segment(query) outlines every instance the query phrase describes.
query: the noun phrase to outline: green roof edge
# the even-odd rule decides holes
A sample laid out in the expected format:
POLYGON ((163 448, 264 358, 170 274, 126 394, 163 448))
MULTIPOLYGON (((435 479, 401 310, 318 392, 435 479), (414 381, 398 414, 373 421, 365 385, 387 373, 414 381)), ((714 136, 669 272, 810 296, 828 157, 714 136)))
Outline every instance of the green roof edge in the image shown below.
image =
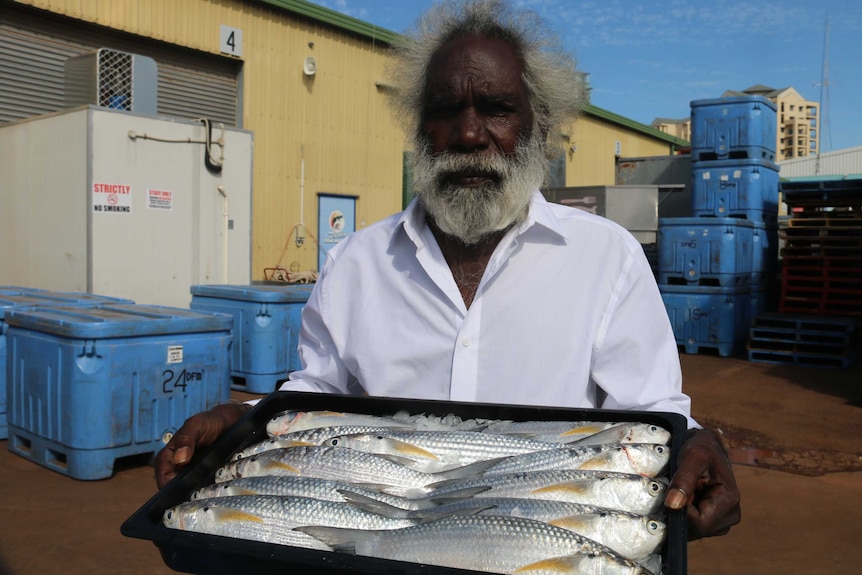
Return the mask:
MULTIPOLYGON (((328 24, 351 33, 390 45, 399 38, 400 34, 322 6, 303 0, 257 0, 258 2, 291 12, 322 23, 328 24)), ((644 134, 667 142, 676 148, 685 148, 691 144, 687 141, 670 135, 649 126, 593 105, 588 105, 583 113, 626 127, 644 134)))
POLYGON ((258 2, 295 13, 316 21, 331 25, 343 30, 365 37, 391 45, 401 36, 392 31, 341 13, 331 9, 303 0, 257 0, 258 2))
POLYGON ((590 104, 584 110, 585 114, 597 117, 608 121, 665 141, 679 148, 685 148, 691 146, 689 141, 668 134, 652 127, 590 104))

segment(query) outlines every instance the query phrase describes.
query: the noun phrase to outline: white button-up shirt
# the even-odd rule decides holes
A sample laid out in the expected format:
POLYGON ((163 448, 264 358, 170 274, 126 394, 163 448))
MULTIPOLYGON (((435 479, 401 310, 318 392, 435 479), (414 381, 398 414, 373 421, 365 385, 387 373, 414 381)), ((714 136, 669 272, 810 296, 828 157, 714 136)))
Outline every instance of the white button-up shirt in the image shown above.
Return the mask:
POLYGON ((668 411, 690 416, 690 400, 682 391, 678 350, 665 307, 641 245, 625 229, 607 219, 546 201, 537 190, 533 195, 527 220, 507 233, 493 252, 469 310, 416 200, 404 211, 354 233, 333 248, 303 311, 299 349, 304 368, 292 373, 281 389, 519 405, 668 411))

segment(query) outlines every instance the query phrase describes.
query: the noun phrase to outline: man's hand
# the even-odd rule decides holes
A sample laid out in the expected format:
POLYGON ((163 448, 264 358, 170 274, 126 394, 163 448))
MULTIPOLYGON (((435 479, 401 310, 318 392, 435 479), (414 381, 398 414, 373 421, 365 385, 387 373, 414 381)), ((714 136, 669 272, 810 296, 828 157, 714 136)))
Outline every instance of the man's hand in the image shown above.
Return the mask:
POLYGON ((211 445, 230 427, 239 420, 250 410, 251 406, 245 404, 233 402, 216 406, 210 410, 196 414, 188 419, 172 438, 165 447, 160 450, 154 461, 156 483, 160 489, 176 476, 176 472, 191 461, 196 448, 211 445))
POLYGON ((665 504, 669 509, 681 509, 687 505, 688 540, 725 534, 741 520, 740 498, 731 465, 726 452, 719 438, 712 430, 690 430, 691 435, 683 445, 679 454, 678 466, 669 486, 665 504))

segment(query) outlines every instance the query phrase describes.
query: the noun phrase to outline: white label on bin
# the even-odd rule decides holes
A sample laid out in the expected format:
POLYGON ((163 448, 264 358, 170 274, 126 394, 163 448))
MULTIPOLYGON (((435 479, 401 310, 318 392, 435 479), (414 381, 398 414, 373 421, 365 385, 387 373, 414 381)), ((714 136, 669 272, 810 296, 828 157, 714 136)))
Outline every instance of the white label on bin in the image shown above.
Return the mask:
POLYGON ((707 180, 711 179, 710 178, 710 172, 706 171, 702 173, 702 179, 707 180))
POLYGON ((741 170, 736 170, 733 172, 733 176, 735 179, 739 179, 741 176, 742 175, 741 170))
POLYGON ((183 359, 183 346, 169 346, 167 352, 167 363, 170 364, 178 363, 182 363, 183 359))
POLYGON ((723 174, 720 176, 720 180, 724 181, 728 181, 729 180, 729 176, 727 174, 723 174))

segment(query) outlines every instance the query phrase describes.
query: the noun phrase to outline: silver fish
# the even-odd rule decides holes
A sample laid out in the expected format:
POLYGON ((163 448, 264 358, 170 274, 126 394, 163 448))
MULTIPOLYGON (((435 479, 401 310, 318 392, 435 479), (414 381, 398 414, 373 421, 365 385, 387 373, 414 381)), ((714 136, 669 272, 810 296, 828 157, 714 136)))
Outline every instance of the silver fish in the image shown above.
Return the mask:
POLYGON ((663 509, 663 502, 668 483, 664 478, 648 478, 632 474, 586 470, 551 470, 522 473, 514 473, 455 479, 425 486, 426 498, 439 500, 451 497, 464 498, 458 493, 466 489, 476 498, 499 497, 510 497, 564 501, 593 505, 643 515, 655 514, 663 509))
MULTIPOLYGON (((637 559, 656 553, 665 540, 667 530, 666 523, 659 518, 613 510, 597 506, 547 500, 512 498, 489 498, 470 498, 472 499, 443 504, 430 510, 416 510, 408 512, 407 517, 421 519, 425 517, 442 517, 473 512, 480 515, 497 515, 528 518, 549 523, 573 531, 609 547, 626 558, 637 559)), ((365 501, 359 502, 348 495, 348 499, 356 501, 359 506, 370 511, 381 512, 380 506, 368 505, 365 501)), ((400 512, 394 516, 403 516, 400 512)))
MULTIPOLYGON (((338 426, 318 427, 289 433, 264 440, 253 444, 239 451, 232 456, 230 460, 236 460, 269 450, 290 447, 322 445, 327 440, 334 437, 353 434, 383 431, 388 428, 378 426, 354 425, 338 426)), ((396 428, 400 429, 410 429, 408 428, 396 428)))
POLYGON ((264 495, 245 496, 241 495, 184 502, 165 511, 162 522, 167 528, 317 549, 329 550, 328 546, 316 539, 293 529, 298 526, 315 525, 361 529, 395 529, 415 524, 412 520, 387 517, 366 511, 349 504, 303 497, 288 497, 264 495))
POLYGON ((364 484, 385 484, 384 492, 404 496, 421 496, 426 492, 425 485, 449 478, 469 477, 494 462, 480 462, 473 466, 467 466, 436 474, 423 473, 408 468, 389 457, 376 455, 345 448, 324 446, 306 446, 271 450, 229 463, 216 471, 215 482, 220 483, 235 478, 267 475, 306 476, 364 484))
POLYGON ((643 575, 647 571, 637 564, 620 556, 609 548, 571 531, 538 521, 516 517, 470 515, 450 517, 431 522, 395 530, 361 531, 353 529, 336 529, 316 526, 300 527, 296 529, 320 539, 338 551, 373 557, 500 573, 515 573, 522 567, 563 555, 580 555, 588 563, 590 557, 601 557, 603 563, 614 563, 619 569, 616 573, 643 575))
POLYGON ((325 445, 345 447, 368 453, 396 456, 410 461, 404 464, 416 470, 428 473, 443 471, 477 462, 518 454, 523 454, 558 448, 557 444, 536 441, 524 438, 471 431, 405 431, 390 430, 370 433, 363 433, 334 437, 324 442, 325 445))
POLYGON ((406 517, 403 511, 431 508, 437 504, 429 500, 409 499, 381 492, 387 485, 377 484, 362 484, 311 477, 265 475, 263 476, 243 477, 219 483, 210 484, 193 491, 190 496, 192 500, 241 495, 273 495, 310 497, 318 499, 342 502, 363 501, 373 501, 377 509, 367 504, 366 509, 377 512, 381 509, 387 509, 387 515, 394 517, 406 517))
POLYGON ((667 468, 670 461, 671 448, 662 444, 604 444, 573 447, 560 447, 555 449, 510 456, 491 466, 485 471, 483 475, 548 470, 557 469, 576 469, 610 471, 635 474, 650 477, 660 476, 667 468))
POLYGON ((489 423, 482 431, 489 433, 515 435, 543 441, 559 443, 569 443, 612 427, 618 424, 617 422, 583 421, 521 421, 500 420, 489 423))
POLYGON ((379 427, 404 427, 406 422, 384 417, 364 414, 330 411, 313 411, 287 410, 272 417, 266 424, 266 432, 271 437, 278 437, 292 432, 324 427, 351 425, 363 425, 379 427))
POLYGON ((608 444, 650 443, 667 445, 671 438, 671 432, 659 425, 635 422, 633 423, 619 423, 604 430, 589 435, 570 443, 569 446, 608 444))
POLYGON ((600 553, 595 554, 577 554, 547 559, 528 565, 523 566, 514 571, 517 575, 652 575, 659 572, 650 569, 646 566, 634 562, 630 562, 621 565, 620 562, 600 553))

